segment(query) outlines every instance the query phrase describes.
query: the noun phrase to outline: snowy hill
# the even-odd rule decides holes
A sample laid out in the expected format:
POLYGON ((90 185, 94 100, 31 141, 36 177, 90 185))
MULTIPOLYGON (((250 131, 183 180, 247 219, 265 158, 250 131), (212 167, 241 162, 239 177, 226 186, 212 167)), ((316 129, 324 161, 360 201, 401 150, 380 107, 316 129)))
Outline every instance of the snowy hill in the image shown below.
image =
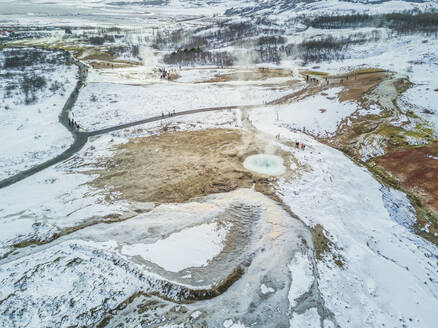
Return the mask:
POLYGON ((416 9, 424 10, 428 8, 436 8, 438 2, 425 0, 411 1, 389 0, 325 0, 321 1, 305 0, 260 1, 256 0, 250 5, 239 6, 229 9, 225 12, 228 15, 253 16, 267 16, 274 15, 278 19, 285 19, 299 15, 306 15, 314 16, 324 14, 347 14, 358 13, 379 14, 391 12, 397 12, 416 9))

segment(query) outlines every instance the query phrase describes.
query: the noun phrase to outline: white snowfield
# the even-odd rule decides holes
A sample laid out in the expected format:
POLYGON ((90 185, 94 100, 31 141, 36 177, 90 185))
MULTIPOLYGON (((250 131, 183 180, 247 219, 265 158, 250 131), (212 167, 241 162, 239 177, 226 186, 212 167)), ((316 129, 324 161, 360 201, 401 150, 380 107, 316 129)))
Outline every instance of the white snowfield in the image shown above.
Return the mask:
POLYGON ((247 105, 262 105, 267 102, 277 99, 291 92, 290 89, 273 89, 261 86, 239 87, 218 86, 197 84, 158 83, 149 85, 130 85, 107 83, 89 83, 81 92, 72 114, 81 127, 87 130, 96 130, 106 127, 118 125, 165 114, 174 111, 178 112, 188 110, 215 107, 247 105))
POLYGON ((286 105, 273 106, 268 108, 261 108, 254 110, 253 119, 258 119, 262 120, 275 121, 279 124, 290 129, 305 130, 314 135, 321 136, 329 136, 335 133, 343 120, 347 118, 358 109, 357 103, 349 102, 339 102, 338 95, 342 88, 332 88, 328 90, 306 98, 301 101, 286 105))
POLYGON ((21 102, 21 97, 14 96, 13 98, 4 99, 6 88, 0 81, 0 97, 1 101, 0 118, 0 134, 3 140, 0 144, 0 180, 4 179, 52 158, 67 148, 73 141, 71 134, 59 122, 58 117, 62 110, 76 83, 75 74, 77 70, 76 66, 57 66, 53 72, 47 73, 40 69, 39 74, 47 79, 49 83, 58 82, 62 84, 64 88, 52 93, 47 87, 43 93, 39 92, 37 101, 33 104, 25 105, 21 102))
MULTIPOLYGON (((299 3, 293 13, 300 14, 306 14, 314 16, 327 15, 332 15, 336 14, 341 15, 364 13, 372 15, 373 14, 391 13, 395 11, 400 11, 416 9, 417 8, 421 10, 436 5, 435 1, 422 1, 417 3, 397 0, 389 0, 385 1, 377 0, 354 0, 350 1, 334 0, 325 0, 323 1, 317 1, 309 3, 305 1, 299 3)), ((283 13, 282 18, 286 19, 287 17, 286 13, 291 13, 288 11, 283 13)))
MULTIPOLYGON (((300 314, 293 314, 290 323, 290 327, 293 328, 317 328, 321 327, 320 322, 320 317, 318 313, 316 308, 310 308, 310 309, 300 314)), ((330 321, 329 323, 325 323, 326 326, 330 327, 330 321)))
MULTIPOLYGON (((0 257, 11 250, 11 245, 36 240, 43 242, 52 239, 54 235, 62 230, 99 220, 109 214, 121 214, 126 207, 127 203, 122 201, 111 204, 107 201, 100 191, 89 187, 87 183, 93 179, 92 175, 74 173, 69 170, 69 160, 57 166, 51 167, 24 180, 16 183, 6 188, 0 189, 0 257)), ((75 163, 89 159, 86 155, 92 153, 94 157, 86 166, 82 166, 82 170, 96 169, 92 162, 102 156, 111 154, 110 150, 113 145, 125 141, 110 136, 106 136, 96 140, 80 152, 77 157, 70 160, 75 163)))
POLYGON ((309 290, 313 281, 313 268, 311 260, 306 253, 297 252, 288 267, 291 273, 291 283, 288 296, 289 304, 293 309, 297 304, 297 299, 309 290))
MULTIPOLYGON (((377 0, 365 0, 348 2, 339 0, 329 0, 310 2, 302 1, 289 4, 289 10, 284 10, 284 1, 278 1, 278 3, 270 3, 265 1, 253 0, 246 1, 238 0, 220 0, 207 2, 200 0, 179 0, 143 2, 136 0, 128 0, 120 1, 118 7, 116 2, 109 0, 70 0, 66 1, 62 0, 56 0, 51 2, 49 8, 53 10, 53 6, 57 7, 89 9, 100 9, 114 14, 119 10, 125 10, 125 14, 129 13, 133 9, 148 9, 149 15, 164 15, 175 16, 194 15, 198 16, 205 15, 212 15, 216 13, 223 13, 226 9, 233 8, 253 8, 254 6, 268 4, 269 6, 265 9, 262 8, 258 13, 261 15, 274 15, 283 20, 287 20, 300 14, 319 15, 330 13, 346 14, 357 13, 372 13, 393 12, 395 9, 399 11, 407 10, 417 8, 422 9, 436 5, 435 1, 426 1, 410 2, 394 0, 383 1, 377 0)), ((30 0, 29 3, 41 6, 48 5, 44 0, 30 0)), ((0 3, 4 3, 9 5, 14 4, 14 0, 1 0, 0 3)), ((39 13, 29 13, 35 15, 39 13)))
MULTIPOLYGON (((428 121, 438 136, 438 78, 436 71, 438 68, 438 58, 436 53, 424 52, 419 59, 421 64, 413 64, 410 68, 408 73, 414 85, 405 92, 399 100, 399 105, 406 110, 412 110, 414 113, 428 121)), ((432 46, 438 49, 438 42, 432 46)), ((412 48, 409 49, 413 52, 412 48)))

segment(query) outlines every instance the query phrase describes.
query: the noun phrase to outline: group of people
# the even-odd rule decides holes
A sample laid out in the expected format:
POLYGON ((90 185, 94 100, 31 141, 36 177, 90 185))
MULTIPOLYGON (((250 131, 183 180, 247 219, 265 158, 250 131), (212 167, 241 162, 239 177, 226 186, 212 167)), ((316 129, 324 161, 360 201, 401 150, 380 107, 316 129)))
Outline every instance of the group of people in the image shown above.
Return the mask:
MULTIPOLYGON (((340 84, 343 84, 344 83, 344 79, 342 79, 344 78, 340 79, 340 84)), ((349 78, 349 77, 347 74, 345 77, 345 80, 348 80, 349 78)), ((354 75, 355 77, 356 80, 356 74, 354 75)))
POLYGON ((306 75, 306 81, 309 82, 309 81, 312 82, 317 83, 320 81, 316 78, 314 78, 308 75, 306 75))
MULTIPOLYGON (((295 142, 296 148, 298 149, 305 150, 306 145, 303 143, 295 142)), ((278 134, 274 137, 278 140, 280 139, 280 134, 278 134)))
MULTIPOLYGON (((306 75, 306 81, 309 82, 317 83, 320 81, 316 78, 312 77, 308 75, 306 75)), ((325 79, 326 85, 330 85, 328 84, 330 83, 328 77, 323 78, 325 79)))
POLYGON ((301 148, 301 150, 305 150, 305 146, 306 148, 305 144, 301 143, 301 144, 298 142, 294 143, 296 144, 296 148, 299 149, 301 148))
POLYGON ((69 118, 68 120, 69 122, 69 126, 77 129, 80 129, 80 127, 78 123, 72 119, 69 118))
POLYGON ((171 80, 171 73, 175 72, 173 71, 175 70, 167 70, 164 68, 158 68, 158 71, 160 75, 160 79, 164 79, 171 80))
MULTIPOLYGON (((319 80, 308 75, 306 75, 306 80, 307 82, 311 82, 318 83, 319 81, 319 80)), ((325 77, 324 79, 327 85, 331 84, 330 83, 330 82, 328 78, 329 77, 325 77)), ((339 81, 340 84, 343 84, 344 82, 344 78, 341 78, 339 81)), ((345 76, 345 80, 348 80, 348 76, 349 75, 345 76)), ((356 73, 355 75, 355 80, 356 78, 356 73)))
POLYGON ((161 116, 162 118, 175 116, 176 114, 175 110, 171 111, 170 110, 167 114, 167 115, 163 112, 162 111, 161 116))

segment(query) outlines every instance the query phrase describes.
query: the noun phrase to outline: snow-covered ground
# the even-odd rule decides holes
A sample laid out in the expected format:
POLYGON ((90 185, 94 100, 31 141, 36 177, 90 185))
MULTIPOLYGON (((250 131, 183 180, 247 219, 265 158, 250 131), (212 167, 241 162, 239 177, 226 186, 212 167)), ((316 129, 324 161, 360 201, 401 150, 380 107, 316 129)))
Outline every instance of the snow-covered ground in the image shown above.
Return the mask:
MULTIPOLYGON (((92 180, 94 176, 78 173, 70 173, 67 166, 62 165, 58 167, 51 167, 37 174, 6 188, 0 189, 0 257, 12 250, 12 246, 34 241, 43 241, 51 240, 56 234, 69 229, 99 221, 110 215, 122 215, 127 206, 125 202, 109 203, 99 190, 94 190, 86 184, 92 180)), ((104 142, 111 144, 108 138, 104 142)), ((98 143, 93 143, 95 148, 98 143)), ((98 155, 98 151, 93 152, 98 155)))
MULTIPOLYGON (((108 194, 89 185, 100 169, 99 160, 112 156, 116 146, 135 138, 159 134, 164 126, 185 130, 213 128, 244 128, 246 117, 238 109, 193 114, 137 126, 92 138, 78 154, 66 161, 0 190, 0 327, 96 326, 106 322, 108 326, 215 327, 401 327, 435 328, 438 303, 438 248, 414 233, 415 211, 404 193, 383 186, 365 169, 358 166, 342 153, 316 141, 307 135, 290 130, 305 130, 316 135, 331 135, 345 119, 355 112, 360 115, 370 112, 350 102, 341 103, 337 98, 340 88, 333 88, 293 104, 261 107, 247 111, 255 133, 282 148, 285 163, 292 163, 287 174, 271 180, 282 206, 260 193, 247 189, 212 195, 180 204, 142 204, 126 201, 118 194, 108 194), (311 229, 320 227, 333 244, 321 259, 316 260, 311 229), (291 142, 305 143, 305 151, 290 147, 291 142)), ((202 84, 197 83, 234 70, 186 69, 175 82, 159 81, 137 68, 91 73, 88 85, 81 92, 72 116, 84 129, 93 130, 161 115, 168 112, 219 106, 260 105, 296 91, 295 86, 285 86, 287 78, 202 84), (281 83, 281 87, 273 89, 266 83, 281 83)), ((54 21, 83 25, 99 15, 99 22, 157 26, 159 21, 175 24, 174 17, 185 27, 185 20, 206 22, 213 13, 221 13, 230 6, 251 8, 256 2, 262 9, 256 13, 286 22, 301 14, 350 13, 354 10, 371 13, 436 6, 436 2, 417 3, 400 1, 350 2, 334 0, 296 3, 296 11, 287 10, 290 2, 240 1, 213 1, 206 5, 198 1, 171 0, 144 6, 136 0, 117 8, 109 1, 57 1, 50 15, 38 11, 38 6, 52 6, 44 1, 31 0, 13 7, 10 15, 1 13, 0 18, 43 24, 54 21), (73 19, 70 12, 72 8, 86 15, 73 19)), ((70 134, 58 123, 58 115, 76 80, 74 66, 57 66, 52 72, 36 71, 39 75, 64 84, 64 91, 39 93, 36 104, 24 105, 18 97, 3 100, 0 116, 0 126, 5 142, 0 145, 0 180, 54 156, 71 143, 70 134)), ((414 84, 398 102, 403 111, 411 110, 438 130, 438 111, 437 38, 416 36, 383 39, 377 43, 348 47, 346 60, 319 63, 315 69, 331 73, 363 67, 380 67, 408 77, 414 84)), ((310 29, 303 34, 288 36, 289 41, 321 34, 324 30, 310 29)), ((296 63, 283 61, 284 68, 296 70, 296 63)), ((369 157, 382 151, 376 139, 375 152, 362 154, 369 157)), ((328 33, 339 36, 350 31, 337 29, 328 33)), ((0 0, 0 9, 7 7, 12 1, 0 0)), ((0 96, 6 92, 1 80, 0 96)))
POLYGON ((337 95, 343 88, 332 88, 324 92, 319 93, 313 96, 308 97, 301 101, 286 105, 282 105, 262 108, 257 109, 252 112, 252 120, 258 120, 275 122, 291 129, 305 130, 314 135, 323 136, 329 136, 336 132, 343 119, 347 118, 357 110, 358 106, 352 102, 339 102, 337 95))
POLYGON ((163 112, 166 116, 169 112, 177 112, 195 109, 214 107, 248 105, 259 105, 279 98, 291 92, 288 88, 274 89, 262 86, 244 86, 236 87, 193 84, 178 84, 166 82, 140 86, 109 83, 89 83, 81 92, 78 100, 73 110, 73 118, 86 130, 97 130, 103 128, 161 115, 163 112))
POLYGON ((326 305, 334 314, 340 327, 365 327, 386 326, 433 327, 435 323, 435 309, 438 305, 438 287, 436 261, 438 248, 414 233, 409 222, 415 221, 415 213, 407 197, 380 185, 366 169, 359 167, 340 152, 317 142, 300 133, 293 133, 267 122, 253 120, 256 127, 271 134, 281 133, 283 140, 303 142, 308 145, 305 151, 289 148, 304 169, 290 182, 286 181, 279 182, 278 193, 282 200, 309 226, 321 225, 326 231, 327 236, 337 247, 331 251, 342 256, 346 262, 339 268, 328 255, 325 261, 318 262, 318 283, 326 305))
MULTIPOLYGON (((424 52, 408 69, 408 74, 414 85, 405 92, 399 100, 400 107, 406 110, 412 110, 417 115, 429 122, 438 136, 438 77, 436 73, 438 69, 438 58, 436 55, 429 52, 424 52)), ((433 46, 438 50, 438 42, 433 46)))
POLYGON ((272 2, 255 0, 254 2, 245 2, 240 6, 232 8, 230 14, 258 17, 267 17, 278 20, 282 25, 291 21, 293 25, 295 18, 304 16, 307 17, 329 15, 370 14, 369 15, 386 13, 399 12, 416 9, 420 10, 424 10, 436 8, 436 1, 416 1, 386 0, 353 0, 349 1, 337 0, 307 1, 295 1, 291 2, 286 0, 272 2))
MULTIPOLYGON (((12 69, 0 69, 2 74, 11 73, 13 77, 0 80, 0 135, 3 141, 0 145, 0 180, 4 179, 28 168, 52 158, 67 148, 73 141, 71 134, 59 123, 58 118, 66 101, 76 84, 76 66, 44 64, 29 67, 19 71, 12 69), (48 86, 41 91, 36 91, 36 101, 26 105, 21 92, 7 97, 8 90, 6 85, 20 83, 20 78, 27 74, 35 74, 46 79, 48 86), (50 90, 50 86, 58 84, 62 86, 56 90, 50 90)), ((16 92, 19 86, 11 92, 16 92)), ((0 68, 2 61, 0 57, 0 68)))
MULTIPOLYGON (((54 167, 49 168, 9 187, 0 189, 0 257, 12 250, 11 246, 36 240, 43 241, 51 240, 58 233, 111 218, 115 215, 120 217, 129 212, 133 205, 123 201, 116 201, 117 195, 113 194, 113 199, 108 200, 101 191, 90 187, 88 183, 94 179, 95 175, 86 173, 88 171, 97 171, 101 169, 98 164, 100 159, 110 157, 113 153, 116 146, 128 142, 130 138, 148 136, 161 133, 164 125, 173 126, 177 125, 179 130, 197 130, 209 128, 241 128, 240 111, 226 111, 199 113, 187 116, 171 118, 162 122, 149 123, 93 138, 88 143, 76 156, 54 167), (16 201, 22 199, 21 203, 16 201)), ((134 204, 141 209, 148 209, 150 205, 134 204)))
POLYGON ((309 290, 313 281, 313 268, 311 260, 306 253, 297 252, 291 263, 288 266, 291 273, 291 283, 288 296, 289 304, 293 309, 297 304, 297 299, 309 290))
MULTIPOLYGON (((184 300, 213 288, 246 261, 245 275, 231 286, 228 292, 216 297, 221 299, 222 306, 218 307, 215 299, 188 305, 191 310, 176 321, 169 317, 170 322, 194 319, 188 314, 200 310, 212 325, 219 326, 225 321, 234 323, 248 321, 247 307, 251 304, 254 309, 250 319, 268 323, 269 307, 287 309, 287 289, 285 283, 289 275, 287 265, 303 238, 311 243, 310 235, 299 221, 293 219, 280 207, 265 196, 247 189, 242 189, 226 194, 220 194, 184 204, 172 204, 159 206, 151 211, 124 222, 91 226, 63 238, 55 243, 35 247, 28 256, 20 256, 2 264, 0 274, 1 283, 0 298, 7 298, 0 306, 0 327, 35 325, 84 324, 95 325, 103 319, 107 311, 112 309, 129 297, 138 293, 153 293, 164 298, 160 303, 169 316, 171 312, 169 300, 184 300), (145 249, 138 249, 142 257, 124 256, 125 251, 137 246, 139 241, 153 249, 158 245, 170 256, 178 257, 180 261, 163 264, 165 254, 161 257, 148 257, 145 249), (260 289, 268 284, 271 297, 265 298, 260 307, 260 289), (212 237, 207 241, 201 231, 213 236, 219 233, 218 245, 212 237), (181 242, 190 244, 181 258, 181 242), (199 253, 206 255, 209 261, 200 263, 199 253), (17 312, 12 309, 27 304, 23 311, 17 312), (225 250, 220 245, 225 237, 227 241, 225 250), (170 270, 163 272, 156 264, 170 270), (21 286, 19 291, 15 290, 17 285, 21 286), (146 256, 148 263, 141 259, 146 256), (175 265, 184 262, 184 266, 175 265), (276 257, 270 256, 275 251, 276 257)), ((148 309, 146 313, 130 316, 135 323, 141 320, 152 323, 159 310, 148 309)), ((271 313, 276 322, 286 319, 282 314, 271 313)), ((165 322, 165 317, 158 316, 159 322, 165 322)))
MULTIPOLYGON (((375 43, 355 46, 346 51, 345 55, 352 57, 341 61, 323 62, 319 64, 319 70, 331 73, 339 72, 341 67, 346 70, 350 69, 368 67, 375 67, 384 69, 398 73, 401 76, 407 77, 414 84, 399 98, 398 103, 403 111, 411 110, 416 114, 431 124, 431 126, 438 132, 438 92, 434 90, 438 89, 438 75, 435 73, 438 67, 438 59, 436 54, 438 50, 438 39, 419 35, 403 36, 395 38, 385 38, 375 43)), ((322 30, 315 30, 314 35, 320 34, 322 30)))
MULTIPOLYGON (((415 9, 422 9, 433 8, 437 5, 435 1, 424 1, 412 2, 396 0, 389 0, 385 1, 377 0, 354 0, 350 1, 334 0, 326 0, 322 1, 317 1, 309 3, 305 1, 299 3, 293 13, 302 14, 308 14, 316 16, 323 15, 335 15, 333 14, 343 15, 356 13, 375 14, 390 13, 395 11, 400 12, 415 9)), ((286 19, 286 12, 282 14, 286 19)))

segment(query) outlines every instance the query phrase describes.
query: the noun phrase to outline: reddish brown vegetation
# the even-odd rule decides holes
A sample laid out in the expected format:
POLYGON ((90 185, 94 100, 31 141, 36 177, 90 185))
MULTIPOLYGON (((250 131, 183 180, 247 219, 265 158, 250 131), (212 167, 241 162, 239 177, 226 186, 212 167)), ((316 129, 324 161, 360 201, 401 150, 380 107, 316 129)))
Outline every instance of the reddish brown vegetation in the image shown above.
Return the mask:
POLYGON ((383 156, 376 160, 376 163, 384 168, 393 175, 399 179, 402 188, 421 196, 427 209, 433 213, 435 217, 438 217, 438 141, 427 146, 416 148, 401 149, 393 152, 387 155, 383 156))

